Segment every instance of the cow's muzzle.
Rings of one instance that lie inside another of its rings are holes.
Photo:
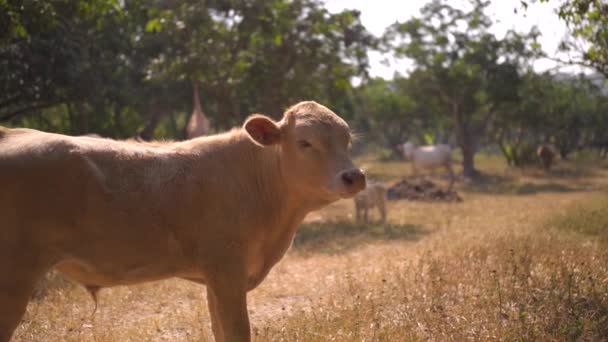
[[[346,191],[347,195],[353,195],[362,190],[366,187],[366,177],[364,173],[361,169],[351,169],[342,172],[340,176],[343,186]]]

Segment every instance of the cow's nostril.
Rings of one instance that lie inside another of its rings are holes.
[[[355,182],[354,181],[352,174],[350,172],[346,172],[342,174],[342,178],[345,184],[347,185],[351,185]]]
[[[341,177],[344,184],[346,186],[350,188],[358,187],[360,186],[365,187],[365,176],[361,170],[355,169],[354,170],[350,170],[343,173],[342,173]]]

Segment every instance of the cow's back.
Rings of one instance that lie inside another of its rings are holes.
[[[183,256],[172,225],[172,215],[179,215],[174,189],[168,187],[168,182],[174,178],[181,163],[164,148],[90,137],[72,137],[24,129],[10,130],[3,129],[0,138],[0,183],[4,187],[0,197],[0,226],[7,241],[24,241],[28,248],[50,251],[57,260],[71,260],[68,274],[82,283],[105,285],[155,279],[170,274],[183,265]]]
[[[61,136],[25,129],[3,129],[0,138],[0,186],[4,189],[0,193],[0,225],[3,237],[10,242],[23,244],[23,248],[38,250],[42,247],[50,249],[54,249],[68,233],[65,228],[74,226],[81,218],[85,201],[84,170],[69,155],[70,143]]]
[[[51,183],[53,179],[64,178],[65,174],[61,173],[55,174],[49,173],[52,169],[60,166],[68,171],[70,151],[73,147],[67,139],[60,135],[46,133],[28,129],[7,129],[3,128],[0,132],[0,181],[4,187],[18,186],[27,188],[28,182],[41,183]]]
[[[451,163],[451,146],[444,144],[434,145],[422,146],[417,149],[416,158],[417,166],[425,168],[431,168],[445,165]]]

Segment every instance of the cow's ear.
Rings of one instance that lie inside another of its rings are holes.
[[[281,131],[278,125],[271,119],[265,116],[257,114],[254,114],[245,121],[244,128],[252,140],[258,144],[263,146],[267,146],[279,143],[281,139]]]

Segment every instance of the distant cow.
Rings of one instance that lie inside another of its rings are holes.
[[[356,219],[359,223],[362,217],[364,222],[368,222],[368,211],[374,208],[378,209],[380,213],[382,222],[386,222],[386,188],[381,184],[376,183],[372,184],[368,184],[366,188],[355,196],[354,199]]]
[[[411,161],[413,174],[416,175],[420,169],[432,169],[442,167],[448,171],[450,178],[449,188],[451,188],[455,179],[454,173],[452,167],[452,155],[451,146],[444,144],[421,146],[417,146],[410,142],[406,142],[398,147],[406,159]]]
[[[73,137],[27,129],[0,129],[0,326],[0,342],[8,341],[21,318],[37,281],[53,267],[84,286],[94,295],[99,288],[177,277],[183,278],[206,285],[213,333],[217,341],[250,341],[250,331],[246,294],[258,285],[289,248],[299,224],[307,213],[342,198],[351,198],[365,187],[366,179],[362,171],[354,166],[347,153],[351,138],[347,123],[327,108],[315,102],[301,102],[288,109],[279,123],[259,114],[251,115],[241,128],[222,134],[180,142],[151,145],[87,137]]]
[[[556,156],[556,154],[554,150],[551,145],[545,144],[543,144],[538,147],[537,151],[537,155],[542,165],[545,170],[549,170],[551,167]]]

